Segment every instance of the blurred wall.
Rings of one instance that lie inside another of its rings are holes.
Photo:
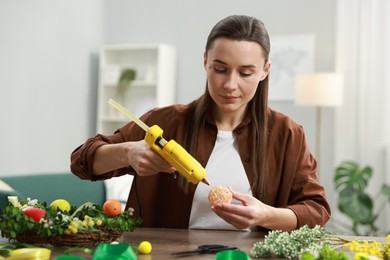
[[[104,23],[103,0],[66,0],[38,0],[34,1],[22,0],[0,0],[0,7],[0,170],[0,176],[45,172],[69,171],[69,158],[73,149],[95,132],[95,119],[98,49],[102,42]]]

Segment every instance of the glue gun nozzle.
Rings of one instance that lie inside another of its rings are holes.
[[[204,179],[203,177],[202,182],[208,185],[210,185],[209,181],[205,178]]]

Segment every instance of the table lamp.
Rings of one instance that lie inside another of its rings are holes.
[[[342,75],[335,73],[310,73],[308,74],[300,74],[295,77],[295,104],[301,106],[309,106],[316,107],[316,141],[315,152],[318,165],[320,160],[321,119],[322,107],[336,107],[341,105],[343,100],[343,80]]]

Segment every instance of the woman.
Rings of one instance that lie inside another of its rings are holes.
[[[330,210],[323,188],[319,183],[316,171],[316,163],[307,146],[303,129],[288,117],[268,107],[268,77],[271,65],[269,59],[270,43],[268,34],[262,22],[252,17],[234,15],[223,19],[214,26],[208,38],[204,55],[204,66],[207,76],[206,92],[198,99],[186,105],[178,104],[149,111],[140,118],[148,125],[159,125],[164,131],[164,138],[168,140],[174,139],[181,144],[206,168],[208,180],[214,185],[223,185],[231,187],[235,204],[220,203],[211,207],[206,197],[211,188],[201,183],[197,185],[188,183],[180,176],[174,179],[172,173],[176,170],[150,149],[143,139],[145,134],[143,130],[132,122],[128,123],[111,136],[98,135],[89,139],[71,154],[71,171],[82,179],[99,180],[127,174],[137,175],[125,207],[133,207],[138,215],[142,209],[143,226],[174,228],[201,228],[224,229],[277,229],[291,231],[306,224],[312,227],[318,224],[323,226],[330,218]]]

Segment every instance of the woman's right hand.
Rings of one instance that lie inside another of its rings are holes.
[[[94,174],[99,175],[118,169],[130,166],[141,176],[147,176],[156,174],[162,172],[173,173],[176,169],[168,164],[164,159],[151,149],[147,143],[143,140],[140,141],[120,143],[116,144],[107,144],[99,147],[95,153],[93,163]]]
[[[169,164],[165,160],[151,149],[149,145],[143,140],[136,142],[132,142],[128,150],[128,156],[130,164],[137,173],[141,176],[147,176],[156,174],[162,172],[173,173],[176,169]]]

